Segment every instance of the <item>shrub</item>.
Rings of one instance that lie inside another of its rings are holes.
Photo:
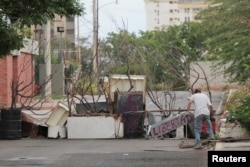
[[[234,94],[227,103],[226,106],[227,110],[229,110],[231,115],[248,131],[250,131],[250,91],[249,89],[247,90],[244,89],[244,90],[239,91],[235,93]]]
[[[80,83],[79,84],[77,88],[79,94],[80,91],[83,95],[94,95],[98,93],[98,88],[95,83],[84,82],[82,82]]]

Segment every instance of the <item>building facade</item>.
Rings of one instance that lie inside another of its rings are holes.
[[[164,27],[166,27],[174,25],[179,25],[185,22],[194,21],[200,21],[200,19],[196,16],[198,12],[207,7],[207,4],[203,1],[205,0],[145,0],[146,15],[147,21],[147,30],[151,31],[152,30],[158,30]]]
[[[18,93],[22,95],[24,97],[18,96],[14,99],[18,102],[25,101],[27,97],[32,95],[34,91],[34,60],[33,56],[38,54],[38,43],[39,42],[28,39],[24,39],[24,48],[18,51],[16,50],[14,51],[9,55],[4,58],[0,58],[0,67],[1,65],[0,72],[0,107],[2,108],[6,107],[10,107],[12,102],[13,90],[17,88],[18,89]]]
[[[68,43],[74,44],[75,42],[75,20],[74,16],[68,17],[63,17],[56,15],[54,21],[51,21],[51,38],[65,38],[70,42]],[[34,39],[42,43],[45,38],[45,25],[38,25],[36,26],[32,26],[32,32],[34,32],[33,39]],[[58,32],[58,27],[63,28],[63,32]]]
[[[192,62],[190,65],[190,83],[191,85],[194,84],[194,87],[198,87],[203,89],[207,89],[207,84],[209,84],[210,89],[213,90],[221,90],[227,87],[230,88],[237,88],[238,84],[239,83],[234,82],[230,82],[230,77],[225,75],[224,76],[224,71],[227,67],[228,69],[229,64],[226,64],[222,66],[217,66],[215,69],[214,64],[214,62],[206,61],[199,61],[195,62]]]

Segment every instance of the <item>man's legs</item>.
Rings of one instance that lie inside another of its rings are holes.
[[[195,128],[194,126],[195,140],[195,146],[200,145],[201,145],[200,136],[202,123],[203,119],[203,115],[200,115],[196,117],[194,121],[195,121],[194,124]]]
[[[212,128],[212,124],[210,118],[210,116],[208,115],[204,115],[207,127],[207,131],[209,135],[209,136],[212,140],[214,138],[214,134]]]

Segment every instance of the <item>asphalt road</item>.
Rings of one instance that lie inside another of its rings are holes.
[[[104,139],[96,140],[79,140],[57,139],[23,139],[19,140],[0,140],[0,167],[15,167],[13,166],[21,167],[155,167],[179,167],[183,166],[188,167],[207,167],[207,150],[195,150],[192,148],[180,149],[179,146],[182,140],[176,139],[166,139],[162,140],[158,139],[118,139],[102,140]],[[187,142],[193,143],[193,139],[183,139]]]

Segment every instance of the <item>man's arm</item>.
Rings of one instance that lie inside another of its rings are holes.
[[[213,115],[214,113],[213,105],[209,105],[210,115]]]
[[[192,104],[192,101],[190,99],[187,106],[187,112],[189,112]]]

